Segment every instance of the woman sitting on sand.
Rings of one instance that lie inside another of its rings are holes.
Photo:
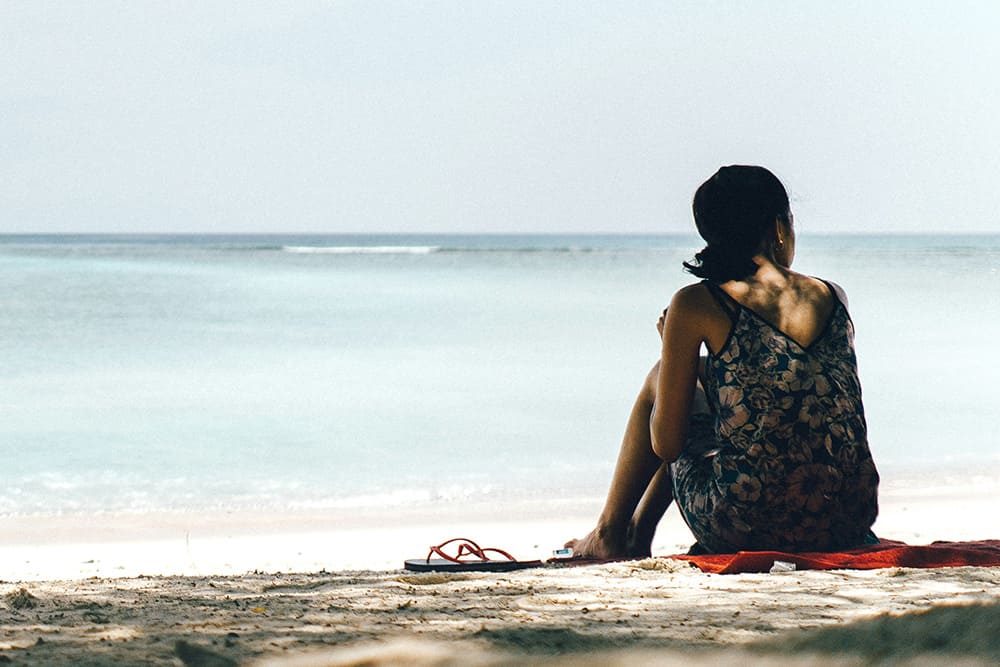
[[[677,291],[656,326],[662,340],[661,358],[648,375],[629,420],[608,496],[596,528],[582,539],[569,542],[576,556],[599,558],[649,556],[656,525],[674,499],[697,541],[693,551],[723,553],[745,550],[820,551],[852,547],[875,539],[870,529],[876,517],[878,475],[869,450],[846,295],[838,285],[790,271],[796,240],[787,193],[778,179],[763,167],[725,166],[698,188],[692,203],[696,227],[707,245],[685,269],[704,280]],[[709,355],[699,356],[703,344]]]

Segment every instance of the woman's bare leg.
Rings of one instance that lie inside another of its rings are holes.
[[[669,490],[669,469],[664,473],[664,462],[653,452],[649,422],[655,399],[659,362],[649,373],[630,414],[607,499],[595,529],[582,539],[569,541],[566,546],[573,547],[575,555],[594,558],[615,558],[641,554],[630,553],[640,544],[634,544],[637,534],[630,527],[640,501],[645,509],[642,514],[644,524],[656,514],[655,510],[662,504],[656,522],[669,505],[672,495],[665,498],[655,498],[665,487]],[[634,540],[630,546],[630,531]],[[644,502],[644,497],[651,494],[650,498]],[[643,525],[643,534],[648,527]],[[644,549],[648,553],[648,543]]]
[[[674,499],[673,478],[670,464],[664,462],[654,475],[634,512],[629,528],[629,555],[643,557],[651,555],[651,547],[658,524]],[[700,365],[699,379],[696,385],[692,407],[692,414],[711,414],[701,379],[704,375],[704,357]]]
[[[633,514],[628,531],[628,555],[632,557],[647,557],[651,555],[652,542],[659,522],[673,501],[673,479],[669,463],[661,462],[660,466],[654,475]]]
[[[649,556],[657,525],[673,500],[673,480],[669,464],[662,461],[653,451],[649,423],[655,401],[659,361],[649,373],[630,414],[607,499],[595,529],[582,539],[567,541],[566,546],[573,547],[575,555],[594,558],[640,557]],[[710,412],[700,378],[695,389],[692,413]],[[704,358],[700,362],[699,378],[704,375]]]

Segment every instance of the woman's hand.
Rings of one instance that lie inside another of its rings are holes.
[[[667,315],[668,308],[664,308],[661,314],[656,323],[656,329],[662,341],[664,323]]]

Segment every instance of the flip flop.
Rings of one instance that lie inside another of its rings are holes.
[[[489,547],[483,548],[471,540],[464,538],[454,538],[435,546],[431,546],[426,559],[409,559],[404,562],[404,568],[411,571],[424,572],[502,572],[543,566],[542,560],[519,561],[504,550]],[[443,548],[453,543],[458,543],[454,555],[445,552]],[[487,552],[498,554],[505,560],[493,559],[487,556]],[[431,558],[435,555],[439,558]]]

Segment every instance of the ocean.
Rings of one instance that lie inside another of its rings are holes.
[[[402,505],[600,496],[605,492],[629,408],[659,349],[654,323],[676,289],[693,280],[680,266],[701,247],[694,235],[0,235],[0,516],[247,509],[378,508]],[[799,235],[795,269],[839,282],[850,295],[872,450],[885,481],[922,479],[935,484],[964,484],[1000,469],[995,426],[1000,356],[991,353],[1000,327],[1000,236],[810,236],[807,229]]]

